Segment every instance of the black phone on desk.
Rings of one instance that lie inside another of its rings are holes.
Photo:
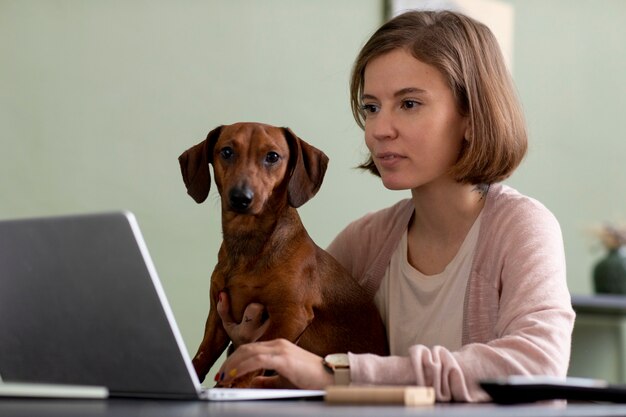
[[[606,381],[597,379],[572,377],[562,378],[546,376],[510,376],[503,378],[486,379],[479,381],[481,388],[487,392],[495,403],[506,404],[526,403],[550,400],[563,400],[576,401],[626,403],[626,385],[610,384]]]

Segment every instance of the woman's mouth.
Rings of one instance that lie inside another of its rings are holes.
[[[388,168],[393,166],[401,161],[406,158],[396,153],[388,152],[380,153],[374,155],[376,159],[381,166]]]

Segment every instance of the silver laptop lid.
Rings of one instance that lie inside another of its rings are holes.
[[[5,381],[99,385],[107,387],[112,396],[197,397],[200,386],[135,218],[130,212],[0,221],[0,376]]]

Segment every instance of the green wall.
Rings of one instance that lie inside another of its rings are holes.
[[[591,268],[605,252],[590,230],[608,221],[626,225],[626,166],[621,158],[626,156],[626,41],[626,2],[622,0],[509,0],[515,7],[516,26],[515,30],[514,75],[526,114],[530,133],[530,149],[527,159],[509,182],[522,191],[537,198],[554,212],[561,224],[565,242],[570,292],[583,294],[592,292]]]
[[[287,126],[329,155],[332,162],[320,194],[300,210],[306,226],[318,244],[325,246],[348,221],[409,194],[385,191],[376,179],[353,169],[365,154],[361,133],[351,118],[348,100],[348,74],[357,50],[383,19],[384,3],[380,0],[267,0],[172,1],[0,0],[0,218],[128,209],[136,213],[190,353],[196,352],[208,306],[208,282],[220,241],[219,202],[214,192],[202,206],[187,198],[176,159],[182,151],[203,139],[208,131],[220,124],[248,120]],[[626,55],[626,2],[619,0],[509,0],[516,8],[514,74],[530,127],[531,145],[528,158],[508,183],[543,202],[558,216],[563,229],[568,260],[568,281],[573,293],[591,292],[589,269],[602,253],[586,230],[606,220],[626,220],[625,166],[619,158],[626,154],[624,131]]]

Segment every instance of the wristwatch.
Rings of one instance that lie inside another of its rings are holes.
[[[351,381],[349,361],[348,355],[344,353],[333,353],[335,354],[330,354],[324,357],[322,363],[324,367],[329,373],[333,374],[334,378],[335,385],[350,385]]]

